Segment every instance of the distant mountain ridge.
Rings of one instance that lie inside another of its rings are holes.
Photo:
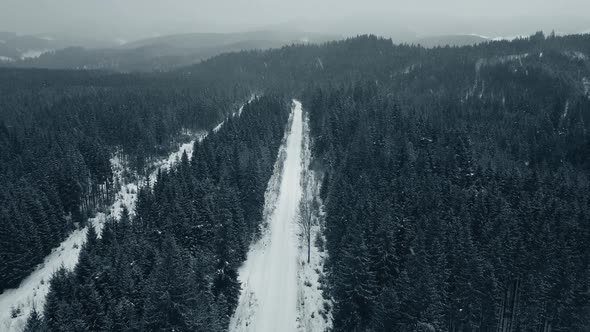
[[[267,30],[233,33],[194,33],[167,35],[144,39],[109,48],[91,49],[79,47],[44,47],[45,52],[35,57],[27,58],[15,53],[0,53],[0,56],[9,57],[12,61],[0,61],[1,64],[17,67],[35,67],[55,69],[102,69],[126,72],[131,71],[141,71],[166,70],[185,65],[193,64],[222,53],[235,52],[245,50],[275,48],[294,43],[319,43],[341,38],[339,36],[295,31],[278,31]]]
[[[118,47],[120,49],[131,49],[147,47],[163,46],[188,49],[199,49],[205,47],[217,47],[225,45],[240,43],[246,41],[255,41],[278,42],[318,42],[336,39],[341,37],[333,34],[323,34],[294,31],[272,30],[263,30],[259,31],[253,31],[230,33],[191,33],[167,35],[143,39],[124,44]]]
[[[261,50],[281,47],[285,45],[307,43],[323,43],[329,41],[343,39],[344,35],[308,32],[304,32],[296,28],[275,27],[264,30],[229,33],[188,33],[158,36],[125,43],[120,45],[114,41],[110,44],[91,42],[86,42],[29,35],[22,36],[9,32],[0,32],[0,66],[45,68],[52,69],[97,69],[123,72],[142,71],[165,71],[180,67],[197,63],[220,54],[248,50]],[[392,39],[396,43],[404,43],[418,45],[427,48],[451,46],[468,46],[495,40],[511,40],[520,37],[490,37],[474,34],[460,34],[428,35],[420,37],[411,37],[408,32]]]
[[[46,52],[63,49],[74,46],[89,48],[99,48],[111,47],[116,44],[103,41],[73,39],[65,38],[55,38],[50,36],[40,35],[36,35],[18,34],[14,32],[0,31],[0,65],[4,62],[16,62],[24,60],[28,58],[34,58]]]

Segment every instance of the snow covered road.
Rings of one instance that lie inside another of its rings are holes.
[[[303,164],[302,160],[303,122],[301,103],[294,100],[290,121],[291,125],[281,148],[275,167],[275,172],[271,178],[267,192],[276,191],[276,195],[267,194],[265,205],[266,227],[260,240],[251,247],[246,261],[239,270],[239,279],[242,284],[242,292],[237,309],[231,320],[230,331],[287,332],[297,330],[297,292],[298,232],[297,213],[302,194],[302,178]]]

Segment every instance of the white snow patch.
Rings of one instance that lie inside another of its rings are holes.
[[[585,77],[582,79],[582,83],[584,90],[585,95],[589,97],[587,98],[590,98],[590,79]]]
[[[481,90],[479,95],[479,99],[482,99],[484,95],[485,89],[485,81],[483,80],[482,79],[481,84],[482,85]]]
[[[251,103],[257,96],[256,94],[252,94],[249,99],[246,103],[241,105],[238,110],[232,113],[230,117],[239,116],[237,117],[241,116],[243,109],[245,105]],[[214,133],[217,133],[221,128],[225,122],[225,120],[224,120],[212,129],[213,134]]]
[[[274,172],[269,182],[265,199],[264,222],[261,239],[252,245],[246,260],[239,270],[239,280],[242,286],[242,290],[237,308],[230,321],[229,331],[283,332],[298,331],[298,260],[299,254],[297,234],[299,233],[299,206],[302,195],[302,179],[303,165],[302,156],[303,134],[303,119],[301,103],[294,100],[290,121],[290,129],[286,133],[274,168]]]
[[[493,37],[492,40],[495,41],[511,41],[519,39],[525,39],[530,37],[527,35],[516,35],[514,36],[501,36]]]
[[[158,170],[168,170],[181,159],[185,151],[190,161],[194,149],[194,145],[196,141],[202,141],[207,135],[205,131],[194,134],[197,138],[197,139],[181,145],[179,147],[176,151],[170,154],[167,158],[155,163],[156,170],[150,174],[150,183],[153,185],[156,181]]]
[[[222,122],[218,124],[218,125],[214,127],[212,131],[213,133],[217,133],[221,128],[223,125],[225,121],[222,121]]]
[[[301,224],[302,233],[299,238],[298,293],[298,309],[300,320],[298,330],[308,332],[331,330],[332,324],[332,317],[331,313],[332,301],[324,299],[323,294],[324,285],[320,282],[325,279],[324,272],[324,264],[328,254],[325,248],[319,248],[316,239],[320,238],[326,243],[323,233],[325,215],[324,206],[320,197],[321,181],[318,174],[309,168],[311,158],[308,119],[306,116],[304,124],[303,149],[304,180],[302,201],[300,207]],[[308,256],[308,234],[310,239],[309,254],[309,263],[307,262]],[[305,227],[306,219],[306,215],[309,219],[309,226]]]
[[[42,50],[29,50],[22,52],[20,58],[22,59],[21,60],[37,58],[46,53],[54,51],[51,49],[44,49]]]
[[[585,54],[579,51],[564,51],[562,54],[566,56],[572,60],[579,60],[583,61],[588,60],[588,56]]]
[[[14,62],[15,60],[13,58],[5,56],[0,56],[0,62]]]
[[[416,65],[414,64],[407,66],[402,72],[402,74],[408,74],[415,70]]]
[[[22,331],[33,308],[41,312],[45,303],[45,298],[49,290],[51,276],[62,266],[69,270],[73,270],[78,260],[78,256],[82,245],[85,241],[87,228],[76,230],[69,235],[67,239],[62,242],[58,248],[54,248],[41,264],[25,279],[21,283],[18,288],[4,291],[0,296],[0,330],[5,332]],[[103,213],[99,213],[91,221],[95,227],[104,223],[106,217]],[[20,314],[15,318],[11,318],[11,311],[17,308],[20,310]]]
[[[324,69],[324,67],[322,59],[319,57],[317,57],[316,60],[316,66],[321,69]]]
[[[6,290],[0,295],[0,332],[18,332],[22,331],[33,308],[39,311],[43,310],[46,296],[49,290],[49,282],[54,272],[62,266],[69,270],[73,270],[77,263],[80,250],[86,239],[87,226],[74,231],[56,248],[46,257],[43,263],[39,264],[31,274],[22,281],[18,288]],[[93,218],[89,219],[99,235],[108,216],[120,218],[123,207],[127,207],[130,214],[134,214],[137,192],[142,183],[137,180],[126,183],[123,174],[128,168],[125,162],[117,155],[110,159],[114,175],[114,180],[120,184],[120,188],[115,197],[115,201],[109,209],[109,215],[100,212]],[[155,180],[157,169],[169,169],[181,156],[185,150],[190,158],[195,140],[188,143],[183,144],[166,158],[154,164],[155,169],[149,178]],[[195,133],[196,139],[200,141],[206,136],[205,132]],[[20,314],[12,319],[12,310],[19,308]],[[133,179],[142,179],[134,175]]]
[[[567,100],[565,105],[563,114],[562,115],[562,119],[565,119],[567,117],[569,109],[569,100]]]
[[[478,37],[489,40],[494,41],[512,41],[518,39],[525,39],[529,37],[528,35],[524,35],[506,36],[500,36],[492,37],[475,33],[470,33],[467,35]]]

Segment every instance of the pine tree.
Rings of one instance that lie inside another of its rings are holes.
[[[375,309],[374,306],[378,287],[377,286],[374,274],[370,268],[370,262],[368,249],[364,241],[361,236],[362,232],[349,234],[344,240],[344,246],[342,250],[342,259],[338,264],[338,268],[337,272],[338,278],[334,291],[337,301],[334,310],[334,316],[335,322],[334,329],[338,331],[345,331],[364,330],[368,328]]]
[[[33,308],[25,326],[23,332],[46,332],[48,331],[44,321],[40,314],[39,314],[35,308]]]
[[[106,331],[112,329],[108,321],[104,306],[101,302],[100,296],[92,283],[89,283],[81,286],[79,295],[82,308],[82,313],[83,317],[82,319],[88,326],[89,331]]]
[[[223,208],[218,218],[221,224],[218,229],[217,240],[216,244],[215,271],[213,282],[213,295],[218,296],[223,295],[227,304],[226,313],[230,316],[236,306],[241,287],[237,279],[237,269],[234,262],[233,252],[231,248],[235,245],[240,245],[236,243],[237,237],[235,233],[234,222],[232,215],[228,208]]]
[[[144,291],[146,299],[144,311],[145,328],[151,330],[169,330],[186,331],[190,330],[189,321],[191,306],[195,304],[197,300],[195,296],[195,291],[191,288],[194,284],[191,280],[191,272],[186,261],[173,238],[167,237],[163,243],[162,252],[157,264]]]

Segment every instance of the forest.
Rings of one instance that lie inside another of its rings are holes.
[[[196,144],[192,159],[184,154],[178,166],[169,172],[160,172],[153,188],[145,187],[138,195],[137,216],[131,221],[126,212],[119,221],[109,220],[99,240],[95,232],[90,232],[76,268],[72,273],[62,269],[53,277],[42,321],[33,316],[25,330],[37,331],[222,331],[227,328],[229,316],[235,307],[240,286],[236,279],[236,270],[240,262],[244,260],[251,239],[255,237],[262,214],[262,202],[288,116],[287,104],[280,97],[264,97],[246,105],[241,117],[224,125],[223,130]]]
[[[399,45],[371,35],[317,45],[292,45],[273,50],[235,52],[214,57],[199,64],[167,72],[120,74],[98,71],[71,71],[0,69],[0,81],[1,139],[0,262],[0,289],[14,287],[74,226],[107,201],[112,188],[109,158],[114,151],[125,151],[139,171],[179,140],[181,130],[208,129],[254,92],[265,95],[245,106],[241,116],[228,118],[220,131],[195,144],[193,156],[184,155],[178,165],[139,192],[135,215],[109,221],[100,236],[90,230],[75,271],[59,270],[53,278],[46,305],[31,316],[25,331],[226,331],[241,290],[236,273],[260,227],[265,191],[289,117],[289,98],[299,97],[309,118],[313,169],[323,178],[321,198],[325,204],[326,300],[334,331],[590,331],[590,82],[590,35],[555,36],[538,33],[527,38],[461,47],[422,48],[416,45]]]
[[[134,78],[130,75],[110,75],[99,72],[91,72],[0,69],[0,171],[0,262],[0,290],[15,287],[50,251],[60,243],[76,223],[83,223],[87,217],[113,199],[114,194],[110,156],[117,150],[127,155],[134,168],[142,172],[148,164],[149,159],[166,153],[179,138],[180,131],[207,129],[224,117],[238,98],[246,99],[246,95],[236,85],[226,89],[216,89],[213,84],[206,87],[178,85],[172,87],[165,82]]]
[[[310,93],[308,103],[316,136],[315,152],[328,175],[322,191],[327,204],[326,236],[329,259],[331,293],[335,299],[334,330],[343,331],[497,331],[547,331],[549,325],[553,330],[584,331],[589,327],[588,266],[590,241],[587,159],[576,154],[588,148],[588,135],[573,132],[562,138],[543,113],[514,115],[498,105],[490,108],[457,103],[442,119],[438,114],[446,110],[433,108],[418,112],[405,112],[395,101],[380,94],[377,86],[369,85],[331,92],[319,90]],[[562,139],[569,142],[552,151],[545,145]],[[525,124],[538,129],[535,133],[521,131]]]

